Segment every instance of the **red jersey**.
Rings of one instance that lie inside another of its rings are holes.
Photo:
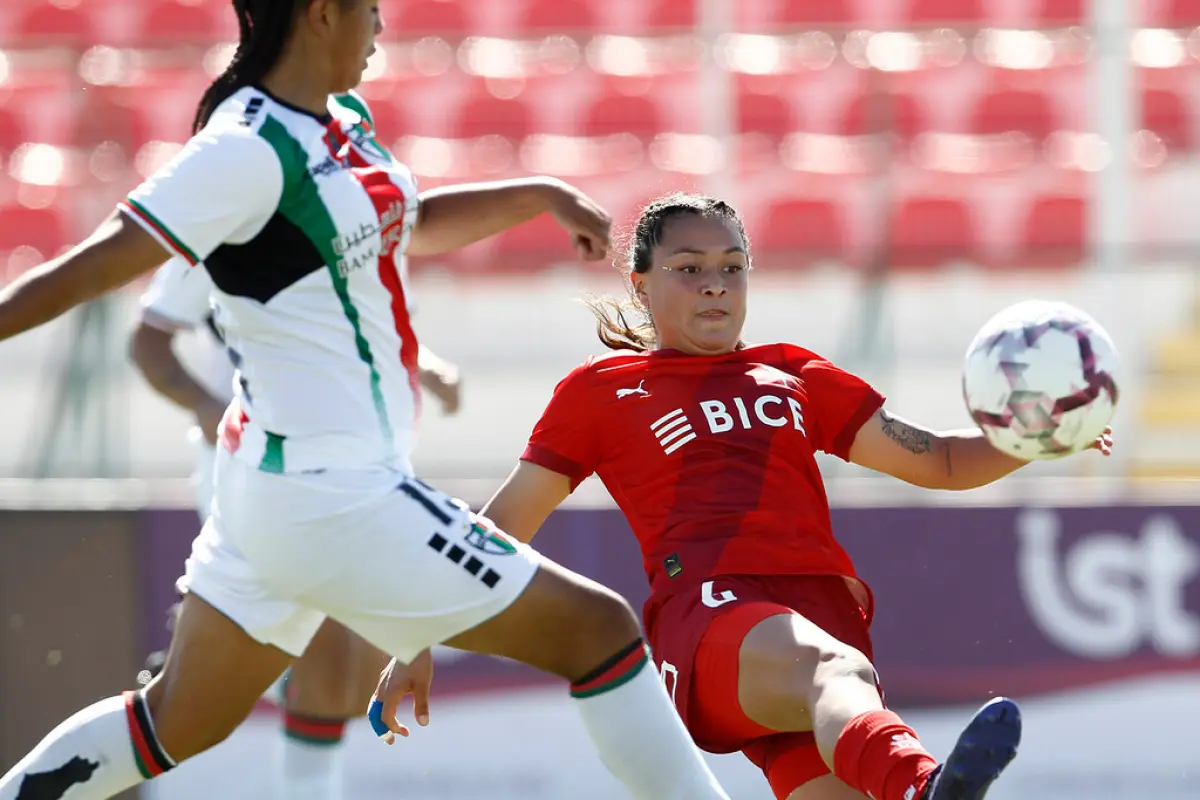
[[[856,577],[850,559],[833,536],[828,501],[815,458],[818,450],[846,459],[858,430],[882,406],[884,397],[864,381],[799,346],[770,343],[719,356],[695,356],[674,351],[616,352],[588,360],[561,381],[531,436],[522,459],[570,477],[573,487],[596,472],[624,513],[641,544],[645,569],[655,594],[694,585],[716,575],[832,574]]]

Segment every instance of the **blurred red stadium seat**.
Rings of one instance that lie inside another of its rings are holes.
[[[0,106],[0,169],[4,166],[4,157],[10,154],[19,145],[26,140],[25,126],[21,115],[6,107]]]
[[[150,139],[150,124],[147,116],[149,112],[135,102],[130,92],[108,91],[106,87],[89,87],[82,95],[82,105],[77,109],[74,126],[73,143],[80,147],[89,148],[108,142],[114,142],[122,147],[126,154],[131,156]],[[121,102],[120,94],[125,94],[125,102]]]
[[[1141,127],[1158,135],[1171,151],[1190,151],[1194,145],[1192,125],[1192,112],[1183,96],[1172,91],[1161,89],[1147,89],[1142,92],[1141,101]]]
[[[384,22],[390,29],[390,37],[394,39],[411,39],[429,36],[438,36],[452,39],[463,38],[471,32],[471,22],[463,5],[457,0],[402,0],[385,9]]]
[[[1167,0],[1158,7],[1158,13],[1151,16],[1147,23],[1154,26],[1175,29],[1185,29],[1200,26],[1200,0]]]
[[[907,25],[919,29],[964,26],[973,27],[984,23],[987,17],[982,0],[912,0],[906,11],[904,19]]]
[[[1083,24],[1087,15],[1087,10],[1084,0],[1040,0],[1035,10],[1032,20],[1033,26],[1037,28],[1045,28],[1075,26]]]
[[[928,121],[918,100],[910,94],[890,93],[857,94],[844,109],[838,124],[837,132],[844,136],[858,136],[883,133],[894,133],[905,141],[909,141],[929,128]]]
[[[1058,128],[1054,107],[1048,95],[1033,90],[999,89],[981,96],[972,111],[969,127],[971,133],[978,135],[996,135],[1015,131],[1023,133],[1037,140],[1043,140]]]
[[[67,225],[62,211],[54,207],[36,209],[18,205],[9,205],[0,210],[0,253],[6,253],[22,246],[32,247],[47,259],[52,257],[67,244]]]
[[[185,2],[181,0],[155,0],[141,17],[135,44],[145,47],[157,47],[187,45],[204,45],[214,43],[221,39],[223,18],[229,11],[224,4]]]
[[[785,0],[772,8],[771,21],[773,25],[786,28],[799,28],[804,30],[838,28],[850,27],[858,20],[848,0],[821,0],[817,2],[810,0]]]
[[[889,263],[900,268],[938,268],[948,261],[974,258],[978,253],[978,242],[975,225],[969,208],[962,199],[943,196],[909,197],[895,207],[887,225],[886,258]]]
[[[493,264],[495,271],[510,273],[515,272],[537,271],[556,262],[574,262],[579,260],[571,247],[570,237],[558,223],[548,214],[544,214],[501,234],[496,239]]]
[[[521,13],[519,20],[519,29],[524,34],[544,35],[554,33],[576,33],[592,31],[597,27],[597,20],[592,7],[587,0],[530,0]]]
[[[1085,254],[1085,234],[1087,226],[1087,205],[1081,196],[1039,196],[1031,202],[1024,222],[1020,241],[1018,266],[1073,266],[1082,262]]]
[[[698,19],[697,0],[656,0],[651,7],[647,19],[650,28],[664,30],[683,30],[690,31],[695,29]]]
[[[755,133],[767,136],[774,140],[780,140],[798,128],[797,111],[788,99],[778,94],[764,94],[742,90],[737,94],[737,133]]]
[[[523,139],[535,132],[533,113],[527,102],[520,98],[499,98],[482,89],[463,98],[453,119],[451,137],[469,139],[492,135],[497,135],[514,141]]]
[[[751,219],[751,241],[756,257],[764,266],[784,268],[799,267],[821,258],[845,258],[848,242],[846,226],[841,207],[834,201],[826,199],[802,198],[785,198],[773,202],[763,214]]]
[[[31,5],[18,17],[13,37],[23,47],[44,47],[57,46],[82,49],[96,42],[95,23],[91,15],[95,8],[91,3],[84,3],[68,8],[58,6],[42,0]]]
[[[608,93],[595,98],[585,111],[582,122],[582,136],[599,137],[627,133],[645,141],[650,139],[663,130],[664,122],[662,114],[657,104],[650,97],[641,95],[631,96]]]

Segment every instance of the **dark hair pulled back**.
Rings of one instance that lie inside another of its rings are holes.
[[[687,215],[716,218],[731,223],[748,250],[750,244],[741,217],[733,207],[724,201],[708,196],[684,193],[676,193],[652,200],[642,211],[630,236],[623,271],[627,274],[648,272],[652,265],[653,250],[661,243],[668,223],[678,217]],[[608,349],[644,352],[654,348],[656,333],[648,311],[638,299],[630,286],[629,297],[622,299],[607,297],[588,299],[587,304],[596,318],[598,338]]]

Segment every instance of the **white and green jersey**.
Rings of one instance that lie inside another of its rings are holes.
[[[326,116],[318,116],[277,100],[259,88],[243,88],[219,106],[209,122],[170,163],[131,193],[120,208],[173,252],[194,266],[203,262],[214,284],[215,318],[240,374],[237,408],[227,415],[223,440],[236,456],[272,473],[384,465],[411,472],[410,453],[419,400],[416,338],[410,325],[403,254],[418,213],[417,188],[412,173],[377,144],[368,108],[357,94],[331,97]]]

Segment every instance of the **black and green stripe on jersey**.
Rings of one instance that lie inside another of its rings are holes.
[[[309,174],[309,155],[303,145],[291,135],[286,127],[273,117],[268,116],[258,129],[258,134],[273,147],[283,169],[284,187],[278,213],[306,235],[321,256],[344,314],[352,328],[358,357],[368,368],[373,403],[385,442],[393,443],[394,435],[381,388],[381,379],[369,344],[363,332],[358,309],[351,299],[347,276],[338,268],[339,256],[333,245],[339,237],[338,229],[328,209],[320,197],[316,183]],[[283,472],[283,454],[278,459],[278,471]]]
[[[368,369],[372,402],[389,459],[395,458],[394,431],[381,386],[382,380],[349,288],[349,277],[339,268],[340,256],[334,243],[342,237],[311,173],[310,153],[282,122],[268,113],[262,116],[262,96],[255,96],[247,103],[246,119],[256,118],[258,136],[273,148],[282,168],[283,187],[277,211],[253,240],[242,245],[221,245],[203,261],[218,288],[229,295],[248,298],[264,303],[312,272],[325,268],[344,316],[351,326],[357,357]],[[332,156],[337,154],[342,138],[383,164],[394,163],[389,152],[375,141],[373,120],[365,103],[354,94],[334,96],[334,103],[358,116],[358,121],[337,120],[329,123],[324,134]],[[162,242],[193,266],[202,260],[167,225],[136,200],[128,197],[122,205],[156,233]],[[265,451],[258,468],[266,472],[281,473],[286,469],[284,453],[286,437],[266,431]],[[405,305],[398,276],[394,282],[381,275],[382,282],[392,297],[393,311]],[[403,342],[414,350],[407,360],[415,361],[415,340],[410,326],[397,317],[396,323]],[[347,147],[354,167],[367,163]],[[263,270],[263,264],[280,264],[280,269]],[[350,133],[343,131],[342,126],[349,125]],[[418,390],[413,379],[414,398]]]

